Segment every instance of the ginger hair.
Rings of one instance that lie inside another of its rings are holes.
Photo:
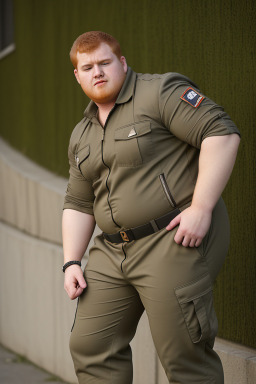
[[[115,55],[120,59],[122,55],[121,54],[121,50],[119,42],[112,36],[104,32],[98,31],[91,31],[83,34],[78,37],[74,42],[70,51],[70,58],[72,63],[75,68],[77,68],[77,52],[84,53],[88,53],[92,52],[99,47],[100,43],[105,43],[109,45]]]

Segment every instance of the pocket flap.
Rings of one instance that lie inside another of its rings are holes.
[[[115,131],[115,140],[129,140],[134,138],[139,137],[151,132],[150,121],[145,121],[143,122],[127,126],[120,128]]]
[[[87,157],[90,153],[90,145],[88,144],[84,145],[86,146],[82,146],[77,149],[77,156],[78,154],[81,155],[81,159],[83,157]]]
[[[213,340],[217,333],[218,327],[218,323],[213,305],[212,284],[209,274],[207,274],[202,276],[199,280],[191,282],[185,286],[176,288],[175,293],[179,302],[188,331],[191,339],[193,343],[198,343],[207,340]]]
[[[213,290],[212,283],[209,275],[208,274],[206,275],[201,277],[199,281],[192,282],[185,286],[176,288],[175,293],[177,298],[180,303],[184,303],[192,301],[204,295],[210,291]]]
[[[77,165],[79,165],[79,167],[81,163],[87,159],[90,153],[90,145],[88,144],[81,148],[78,148],[78,150],[75,157]]]

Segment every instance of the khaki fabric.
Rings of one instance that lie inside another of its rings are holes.
[[[129,68],[126,79],[115,105],[109,116],[103,130],[96,117],[97,107],[92,101],[85,111],[85,118],[76,126],[71,137],[69,149],[70,177],[64,207],[77,210],[94,215],[98,226],[106,233],[114,233],[121,229],[126,229],[144,224],[171,211],[176,206],[182,206],[191,200],[198,172],[198,159],[201,142],[207,137],[217,135],[225,135],[239,131],[222,108],[206,97],[196,109],[180,98],[189,86],[197,90],[196,85],[184,76],[174,73],[169,73],[162,75],[137,74]]]
[[[174,241],[176,230],[169,232],[165,229],[139,240],[123,244],[112,244],[105,240],[102,235],[96,236],[94,245],[90,250],[89,260],[84,272],[88,286],[80,298],[74,326],[70,341],[70,346],[76,372],[80,384],[132,384],[132,356],[129,344],[134,335],[141,314],[146,310],[156,349],[170,384],[224,384],[222,365],[219,358],[212,348],[218,325],[213,305],[212,283],[222,265],[228,248],[229,238],[229,225],[227,213],[223,201],[220,200],[213,212],[213,220],[209,231],[199,248],[187,248],[177,245]]]

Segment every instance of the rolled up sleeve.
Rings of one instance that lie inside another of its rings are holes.
[[[180,76],[180,81],[173,81],[172,76],[166,76],[162,83],[160,91],[160,112],[163,123],[169,129],[172,134],[181,140],[186,142],[192,146],[200,148],[202,142],[206,137],[227,135],[229,134],[236,133],[240,135],[240,133],[235,124],[221,106],[218,105],[200,92],[195,84],[188,79],[181,75]],[[190,87],[193,90],[202,97],[202,101],[196,107],[185,101],[181,98]]]
[[[69,173],[70,175],[65,197],[63,209],[71,209],[75,210],[92,215],[93,215],[93,205],[95,197],[91,181],[84,178],[77,166],[75,160],[75,156],[72,150],[70,145],[68,153],[69,157],[69,161],[70,167]]]

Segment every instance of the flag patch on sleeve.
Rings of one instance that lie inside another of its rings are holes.
[[[183,94],[180,98],[191,105],[192,107],[197,108],[203,100],[206,97],[204,97],[200,94],[194,89],[190,87],[183,93]]]

